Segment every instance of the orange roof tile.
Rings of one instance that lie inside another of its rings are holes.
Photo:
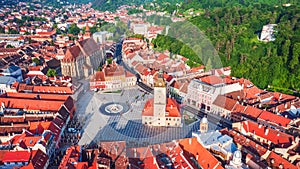
[[[280,126],[287,127],[288,125],[292,120],[284,117],[282,116],[277,115],[267,111],[263,111],[258,118],[262,120],[270,122],[276,124]]]
[[[198,162],[203,169],[209,169],[213,168],[218,169],[223,169],[220,162],[197,141],[197,138],[189,138],[185,139],[179,140],[179,143],[183,150],[185,150],[185,154],[187,157],[194,157],[198,156]],[[188,159],[190,158],[186,158]]]
[[[238,102],[234,100],[226,97],[222,95],[218,95],[214,102],[212,103],[217,106],[225,109],[229,111],[232,111],[235,106],[237,103]]]
[[[294,139],[294,137],[288,134],[272,129],[273,128],[268,128],[251,121],[244,121],[240,123],[242,123],[242,126],[246,132],[251,133],[252,133],[258,136],[266,139],[270,141],[276,145],[281,144],[285,144],[290,145],[291,143]]]

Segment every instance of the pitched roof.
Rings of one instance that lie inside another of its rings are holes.
[[[185,149],[184,153],[186,157],[188,159],[191,159],[187,157],[193,157],[195,158],[198,154],[198,162],[203,169],[209,169],[213,168],[218,169],[223,169],[220,162],[207,150],[197,141],[197,138],[193,137],[195,138],[190,138],[179,140],[179,144],[182,148],[184,151]]]
[[[47,154],[45,154],[42,150],[38,149],[39,150],[33,150],[32,153],[32,158],[29,164],[28,165],[28,166],[21,167],[21,169],[31,169],[44,168],[46,164],[47,163],[49,158],[48,158]]]
[[[9,98],[0,98],[0,102],[3,102],[6,108],[13,108],[29,110],[35,110],[46,111],[50,111],[57,112],[64,103],[63,101],[58,101],[40,100],[27,99]]]
[[[225,83],[225,80],[219,77],[213,75],[211,76],[206,76],[199,79],[200,80],[205,83],[212,85],[220,84]]]
[[[28,93],[22,93],[8,92],[7,94],[6,92],[6,97],[11,98],[20,98],[29,99],[46,100],[52,100],[63,101],[68,100],[66,99],[70,96],[65,95],[49,94],[44,94]]]
[[[176,101],[170,98],[167,98],[166,112],[167,112],[169,113],[165,116],[168,117],[181,117],[180,110],[179,106]]]
[[[257,119],[262,112],[262,110],[251,106],[247,106],[244,112],[242,112],[242,113],[255,119]]]
[[[66,50],[66,52],[64,58],[63,57],[62,61],[67,62],[73,61],[77,59],[76,58],[80,55],[81,51],[79,47],[77,46],[73,46],[69,48]]]
[[[70,88],[72,87],[62,86],[33,86],[33,88],[32,92],[39,93],[50,93],[65,94],[72,95],[73,93],[72,89]]]
[[[105,76],[103,71],[98,71],[93,75],[91,76],[90,81],[92,82],[101,81],[105,81]]]
[[[266,160],[270,167],[271,166],[272,166],[276,168],[280,168],[280,165],[282,165],[284,169],[297,169],[297,167],[296,166],[292,164],[281,156],[272,151],[269,155]]]
[[[51,123],[50,121],[44,121],[40,122],[30,122],[30,125],[29,130],[31,133],[38,134],[42,134],[44,131],[45,130],[48,128]]]
[[[262,120],[270,122],[276,124],[280,126],[287,127],[288,125],[292,120],[284,117],[282,116],[277,115],[267,111],[263,111],[258,118]]]
[[[165,109],[168,114],[166,114],[166,117],[181,117],[180,110],[179,111],[179,106],[176,101],[170,98],[167,98],[167,100],[166,109]],[[142,112],[142,116],[153,116],[154,110],[154,98],[150,98],[152,99],[149,99],[146,103]]]
[[[7,162],[29,162],[31,156],[31,152],[30,152],[26,150],[27,151],[10,151],[6,152],[4,157],[2,161],[2,162],[6,163]]]
[[[218,95],[214,102],[212,103],[217,106],[225,109],[229,111],[232,111],[235,106],[237,103],[238,102],[234,100],[226,97],[223,95]]]
[[[243,121],[242,124],[243,129],[247,132],[250,133],[252,133],[258,136],[266,139],[270,141],[276,145],[279,144],[290,144],[294,139],[294,137],[288,134],[275,130],[271,128],[266,128],[268,127],[263,126],[251,121]]]

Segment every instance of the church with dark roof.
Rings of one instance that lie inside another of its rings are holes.
[[[97,69],[100,65],[100,64],[104,62],[105,58],[104,50],[97,44],[93,38],[91,38],[91,34],[88,27],[87,27],[84,35],[72,46],[68,48],[64,51],[63,50],[59,51],[60,55],[62,55],[63,56],[61,60],[61,66],[62,74],[65,76],[70,76],[73,78],[82,79],[80,78],[85,78],[93,74]]]

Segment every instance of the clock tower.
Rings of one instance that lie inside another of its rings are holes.
[[[154,114],[153,114],[155,119],[154,122],[155,123],[159,126],[164,126],[165,124],[165,117],[167,100],[167,96],[166,83],[163,77],[163,72],[161,69],[159,72],[158,79],[155,81],[154,86]]]

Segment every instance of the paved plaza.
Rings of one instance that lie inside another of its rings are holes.
[[[128,146],[145,146],[149,144],[153,144],[172,141],[172,140],[184,138],[192,136],[192,132],[199,130],[199,126],[200,120],[197,121],[189,125],[185,125],[181,128],[165,127],[152,127],[141,124],[141,115],[145,102],[154,95],[150,94],[145,94],[145,92],[136,87],[135,88],[125,89],[120,93],[96,93],[92,91],[87,91],[78,99],[77,106],[77,115],[80,121],[84,123],[83,130],[83,134],[78,144],[81,145],[90,144],[91,142],[96,143],[100,141],[127,141]],[[110,103],[119,103],[128,105],[128,111],[125,113],[117,113],[113,115],[101,112],[105,109],[103,105],[114,105]],[[209,123],[209,130],[215,130],[217,126]]]

